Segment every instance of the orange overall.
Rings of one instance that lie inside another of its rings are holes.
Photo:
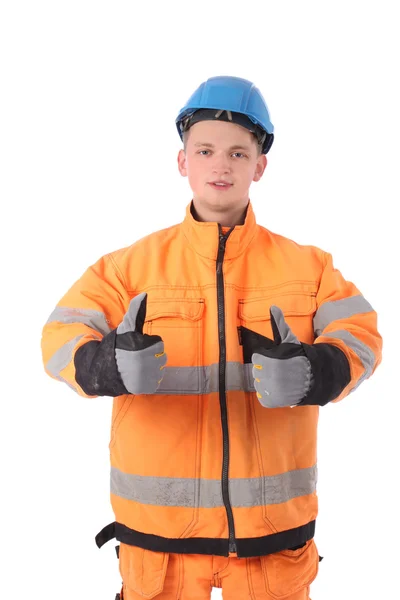
[[[212,588],[222,588],[222,600],[309,600],[310,584],[317,574],[319,560],[314,541],[310,540],[303,548],[293,551],[285,551],[260,557],[247,558],[210,556],[201,555],[156,553],[133,546],[120,544],[120,569],[123,585],[120,596],[120,600],[137,600],[156,597],[160,600],[210,600]]]

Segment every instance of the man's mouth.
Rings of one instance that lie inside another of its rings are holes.
[[[210,185],[216,189],[228,189],[234,184],[230,184],[229,182],[218,181],[214,181],[216,182],[209,182]]]

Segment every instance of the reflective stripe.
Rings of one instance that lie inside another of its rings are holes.
[[[157,391],[157,395],[200,395],[213,393],[219,391],[219,364],[215,363],[209,366],[199,367],[171,367],[165,366],[163,370],[163,378]],[[252,372],[253,367],[252,363],[227,362],[226,367],[226,391],[234,391],[255,392],[254,380]],[[347,331],[336,331],[325,334],[328,336],[341,339],[357,353],[367,372],[359,380],[358,386],[371,372],[376,359],[370,348],[361,342]],[[56,377],[68,364],[72,358],[73,348],[82,335],[76,337],[58,350],[46,365],[48,371]]]
[[[369,377],[372,372],[375,361],[375,356],[372,350],[365,344],[349,332],[345,330],[339,330],[337,331],[327,333],[326,336],[342,340],[350,348],[356,353],[363,365],[365,370],[363,374],[359,379],[356,385],[352,390],[353,391],[361,384],[363,380]]]
[[[163,378],[161,384],[157,390],[157,394],[175,395],[186,394],[196,395],[199,394],[207,394],[219,391],[219,364],[215,363],[211,365],[202,367],[168,367],[168,362],[163,371]],[[254,382],[252,375],[252,364],[243,364],[239,362],[228,362],[226,365],[226,391],[255,391]]]
[[[51,314],[46,324],[54,322],[69,323],[77,323],[86,325],[104,335],[108,334],[111,330],[104,313],[94,310],[63,307],[56,307],[54,311]]]
[[[251,363],[247,363],[243,365],[244,389],[245,392],[255,392],[254,380],[253,373],[253,364]]]
[[[68,381],[62,377],[60,376],[56,376],[56,379],[64,383],[69,387],[75,392],[77,392],[76,388]]]
[[[314,330],[317,336],[321,335],[321,332],[331,323],[336,320],[348,318],[356,314],[360,314],[373,311],[372,307],[366,299],[361,295],[354,296],[334,301],[330,301],[322,304],[315,314],[313,322],[314,322]]]
[[[111,471],[111,492],[120,497],[133,501],[148,505],[210,508],[223,507],[221,480],[182,478],[155,477],[126,474],[112,466]],[[250,507],[282,503],[297,497],[314,493],[316,489],[317,477],[317,465],[313,467],[291,471],[277,475],[257,478],[238,478],[229,480],[230,498],[233,507]]]
[[[168,367],[168,362],[163,371],[163,378],[161,384],[157,390],[157,394],[206,394],[219,391],[219,362],[208,366],[196,367]],[[244,370],[248,371],[247,366],[239,362],[226,362],[226,390],[243,390],[243,382],[245,377]],[[254,390],[254,386],[252,388],[246,391]]]
[[[69,364],[72,359],[73,351],[76,345],[81,338],[85,336],[81,335],[77,336],[65,344],[55,352],[49,361],[47,362],[46,367],[50,374],[57,378],[60,378],[60,374],[63,369]]]

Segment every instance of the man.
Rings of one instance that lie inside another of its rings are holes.
[[[234,77],[214,77],[201,84],[175,119],[184,147],[178,154],[178,171],[188,178],[193,194],[183,222],[152,234],[123,249],[111,253],[92,265],[62,298],[44,328],[42,345],[45,368],[51,376],[63,380],[83,397],[113,396],[111,444],[111,500],[116,519],[96,536],[98,546],[115,537],[119,540],[119,562],[123,585],[119,597],[130,600],[142,597],[169,600],[209,599],[213,587],[222,587],[224,600],[245,598],[307,600],[320,561],[314,539],[317,510],[316,481],[316,437],[319,407],[343,399],[373,373],[380,362],[382,343],[376,324],[376,313],[357,288],[334,268],[331,255],[315,247],[298,244],[257,224],[249,195],[250,184],[263,176],[274,135],[267,106],[259,90],[249,81]]]

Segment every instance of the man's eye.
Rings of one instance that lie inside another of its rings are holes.
[[[244,156],[245,155],[241,152],[233,152],[233,154],[240,154],[240,156]],[[203,152],[211,152],[208,150],[200,150],[199,154],[201,154]]]

